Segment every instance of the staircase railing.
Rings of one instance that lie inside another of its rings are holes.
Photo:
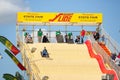
[[[31,60],[30,62],[31,56],[29,56],[29,59],[27,55],[26,57],[26,53],[30,53],[30,47],[29,49],[28,44],[27,46],[25,42],[24,44],[21,40],[21,39],[17,33],[17,42],[20,48],[22,56],[23,64],[26,68],[28,70],[26,71],[29,77],[29,80],[41,80],[38,74],[32,72],[32,67],[30,66],[31,64]]]
[[[118,43],[105,31],[103,27],[101,27],[101,32],[102,34],[100,35],[104,35],[106,42],[105,40],[106,44],[106,45],[110,50],[112,54],[119,54],[120,52],[120,47]]]

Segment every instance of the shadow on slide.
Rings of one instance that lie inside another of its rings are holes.
[[[111,69],[111,70],[106,69],[106,67],[105,67],[103,59],[101,55],[99,54],[95,54],[93,51],[92,46],[90,40],[87,40],[85,43],[87,46],[89,53],[90,57],[93,58],[94,58],[98,61],[100,69],[101,69],[102,73],[114,75],[114,80],[119,80],[117,75],[115,71],[116,70]]]

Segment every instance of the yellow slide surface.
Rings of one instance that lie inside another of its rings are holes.
[[[28,48],[30,48],[30,51],[32,48],[36,48],[35,52],[31,53],[26,53],[26,57],[27,56],[29,57],[30,65],[32,69],[32,73],[36,74],[37,76],[35,77],[34,75],[35,80],[37,79],[38,75],[41,80],[44,76],[48,76],[49,79],[47,80],[101,80],[102,73],[99,67],[99,65],[96,59],[90,57],[88,51],[87,46],[84,44],[75,44],[59,43],[36,43],[32,44],[27,44]],[[40,50],[41,52],[44,48],[45,46],[48,51],[50,58],[45,58],[41,57]]]

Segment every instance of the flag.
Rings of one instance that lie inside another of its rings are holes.
[[[8,39],[2,36],[0,36],[0,42],[4,45],[15,55],[16,55],[20,52]]]
[[[7,74],[3,74],[3,78],[6,80],[16,80],[18,79],[14,76],[10,74],[6,73]]]
[[[26,70],[26,69],[19,61],[11,52],[6,49],[5,50],[5,51],[14,62],[21,70]]]

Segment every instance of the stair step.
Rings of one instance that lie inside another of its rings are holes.
[[[103,48],[108,55],[110,55],[111,54],[109,50],[108,49],[104,44],[100,43],[99,45]]]

